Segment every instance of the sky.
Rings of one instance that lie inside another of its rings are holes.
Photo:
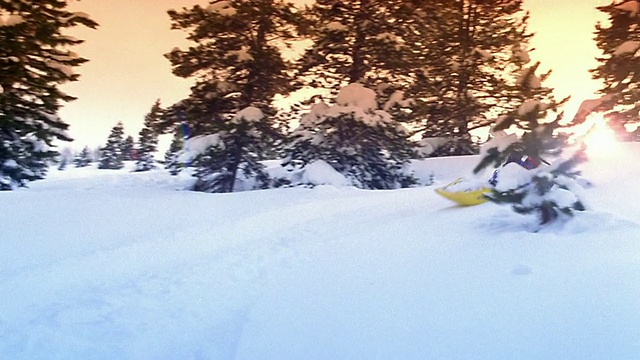
[[[112,127],[119,121],[123,122],[126,134],[137,138],[146,115],[157,98],[166,107],[188,96],[191,82],[172,75],[169,61],[162,56],[175,47],[185,47],[189,45],[184,32],[170,29],[170,20],[166,12],[170,8],[178,9],[199,4],[207,4],[208,0],[71,0],[68,7],[73,11],[84,11],[100,24],[97,31],[80,27],[70,30],[71,34],[86,41],[73,50],[91,61],[75,69],[81,76],[79,81],[63,85],[62,89],[78,99],[63,106],[60,112],[62,119],[70,125],[69,134],[75,139],[73,143],[59,145],[80,149],[85,145],[94,148],[105,144]],[[525,0],[524,6],[531,14],[529,29],[536,34],[531,43],[536,50],[530,54],[534,60],[541,60],[541,70],[553,69],[553,73],[546,85],[555,88],[558,98],[572,95],[572,101],[564,108],[569,115],[582,100],[593,97],[599,85],[591,79],[588,70],[596,66],[595,58],[598,54],[592,35],[598,20],[603,20],[595,7],[608,4],[611,0]]]

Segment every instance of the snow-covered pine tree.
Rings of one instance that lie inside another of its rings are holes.
[[[410,48],[401,36],[402,30],[398,25],[400,1],[360,0],[347,2],[341,1],[319,0],[305,14],[308,21],[314,25],[307,31],[314,43],[301,58],[300,80],[306,85],[327,89],[338,96],[332,109],[341,109],[335,114],[318,114],[328,107],[323,102],[314,106],[310,114],[304,115],[299,128],[294,132],[287,150],[285,164],[300,162],[304,164],[323,159],[339,172],[347,176],[358,186],[363,188],[382,189],[411,185],[413,178],[403,175],[401,169],[413,152],[414,144],[407,140],[409,135],[389,113],[396,104],[403,103],[401,88],[409,79],[410,67],[407,58]],[[355,94],[365,97],[359,100],[349,97]],[[358,109],[358,103],[367,104]]]
[[[46,175],[47,160],[54,158],[58,153],[52,149],[52,142],[56,140],[71,141],[66,132],[68,126],[56,115],[62,103],[70,101],[75,98],[59,90],[59,85],[78,79],[78,75],[73,73],[73,68],[87,61],[70,50],[70,46],[80,44],[81,40],[63,34],[63,30],[80,25],[94,28],[98,25],[84,13],[74,13],[66,10],[67,2],[56,0],[25,0],[21,1],[0,1],[0,190],[10,190],[18,186],[24,186],[30,181],[41,179]]]
[[[136,152],[137,159],[135,171],[148,171],[156,168],[156,162],[154,158],[154,155],[157,150],[158,141],[158,137],[153,128],[155,124],[159,123],[162,116],[162,110],[159,99],[157,100],[152,107],[149,113],[145,116],[144,125],[139,134],[138,145]]]
[[[502,137],[498,136],[482,146],[484,154],[474,171],[477,173],[491,165],[499,169],[494,180],[494,186],[488,197],[490,201],[502,204],[511,204],[514,211],[524,214],[535,213],[538,217],[539,224],[544,225],[553,221],[563,214],[570,216],[575,211],[581,211],[586,208],[577,194],[579,186],[574,179],[579,173],[574,168],[587,159],[583,148],[576,148],[571,154],[567,155],[569,133],[566,129],[579,124],[583,121],[577,118],[567,124],[562,122],[562,114],[556,116],[554,120],[549,120],[550,112],[557,112],[558,108],[566,99],[559,103],[542,101],[535,94],[541,82],[535,72],[539,64],[524,69],[516,84],[520,89],[521,95],[531,97],[522,103],[517,109],[499,117],[492,130],[495,135],[514,127],[522,132],[521,136]],[[527,158],[531,168],[527,168],[518,163]],[[553,162],[548,166],[534,167],[546,160]]]
[[[635,0],[626,0],[622,1],[612,1],[609,5],[597,7],[597,9],[608,16],[608,21],[596,24],[595,38],[597,46],[602,52],[602,56],[598,58],[599,65],[591,71],[593,78],[602,81],[604,86],[599,92],[604,95],[616,96],[617,101],[611,102],[602,110],[607,110],[607,118],[610,126],[615,129],[622,140],[640,140],[640,122],[638,116],[640,109],[640,93],[636,90],[640,84],[640,78],[637,70],[640,66],[640,59],[637,55],[640,48],[640,3]]]
[[[75,157],[75,151],[69,147],[64,147],[60,152],[58,156],[59,163],[58,165],[58,169],[60,170],[64,170],[69,163],[73,162],[73,161]]]
[[[197,155],[191,165],[197,169],[194,176],[198,178],[193,189],[197,191],[210,192],[228,192],[264,188],[269,187],[269,178],[258,158],[255,154],[263,153],[270,140],[274,138],[274,130],[269,122],[264,120],[265,116],[259,108],[249,107],[242,110],[230,121],[226,123],[227,130],[222,130],[212,135],[194,138],[188,141],[187,145],[188,151],[197,149],[188,149],[195,146],[198,141],[206,141],[208,145],[198,147],[207,149],[202,153]]]
[[[135,148],[136,150],[135,142],[134,138],[130,135],[129,135],[124,138],[124,139],[121,146],[121,152],[122,160],[124,161],[128,161],[135,160],[136,154]]]
[[[73,161],[76,168],[89,166],[88,165],[92,162],[89,147],[85,146],[80,153],[77,154]]]
[[[187,50],[175,49],[166,55],[173,65],[173,74],[186,78],[196,78],[189,97],[169,108],[163,126],[167,129],[175,129],[183,122],[189,126],[193,137],[204,135],[218,137],[220,143],[193,160],[193,165],[198,167],[195,175],[200,179],[195,188],[205,191],[232,191],[236,189],[236,179],[225,174],[253,173],[257,178],[263,178],[265,174],[256,161],[278,136],[273,119],[275,112],[272,107],[273,98],[277,94],[286,95],[292,88],[290,66],[282,59],[280,47],[293,40],[299,17],[292,5],[279,0],[215,1],[205,8],[198,6],[180,11],[171,10],[172,28],[189,32],[189,40],[196,43]],[[222,175],[210,184],[206,182],[216,173]]]
[[[404,21],[404,28],[408,29],[405,39],[414,47],[411,62],[415,68],[416,80],[406,94],[415,101],[411,115],[415,125],[421,129],[423,138],[441,138],[449,140],[435,155],[468,154],[476,152],[477,146],[470,135],[473,130],[491,125],[496,114],[506,113],[515,109],[525,100],[513,84],[521,70],[523,58],[531,35],[527,31],[528,14],[522,10],[522,0],[436,0],[409,2],[405,5],[412,16]]]
[[[169,147],[166,151],[164,155],[164,161],[163,159],[164,168],[168,170],[173,175],[177,175],[180,171],[180,165],[177,159],[178,153],[183,150],[184,146],[184,141],[183,137],[176,130],[173,137]]]
[[[101,150],[101,154],[98,166],[99,169],[120,169],[124,167],[121,147],[123,143],[124,131],[122,122],[118,122],[112,129],[108,138],[107,143]]]
[[[350,84],[340,90],[336,98],[336,104],[331,106],[321,103],[314,106],[309,113],[302,117],[299,128],[291,135],[292,142],[286,150],[287,156],[282,164],[286,166],[300,164],[304,166],[315,161],[324,161],[346,177],[357,187],[368,189],[390,189],[408,186],[416,182],[411,176],[404,174],[403,169],[413,154],[406,136],[406,130],[391,118],[387,112],[378,109],[374,91],[359,84]]]

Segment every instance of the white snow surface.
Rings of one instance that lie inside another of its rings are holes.
[[[326,162],[322,160],[317,160],[308,164],[301,169],[292,170],[292,173],[287,176],[291,179],[292,183],[299,184],[319,185],[340,186],[347,186],[352,185],[351,181],[337,171],[330,165]]]
[[[640,169],[631,165],[640,155],[640,144],[626,144],[624,153],[583,165],[584,176],[595,184],[585,191],[594,209],[579,213],[569,221],[531,233],[532,219],[492,203],[458,208],[432,190],[469,173],[478,161],[476,156],[425,159],[411,163],[417,177],[435,176],[434,186],[384,191],[365,191],[346,186],[326,185],[313,188],[287,188],[226,194],[207,194],[180,190],[193,180],[183,174],[173,178],[163,170],[139,173],[131,172],[133,164],[122,170],[98,170],[93,167],[51,171],[47,179],[31,183],[30,188],[0,193],[0,334],[0,358],[9,359],[538,359],[638,359],[640,352],[640,203],[637,199]]]

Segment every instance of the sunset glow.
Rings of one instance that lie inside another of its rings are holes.
[[[116,0],[84,0],[68,2],[72,11],[84,11],[101,25],[97,30],[79,28],[72,31],[71,35],[87,41],[73,50],[91,61],[75,70],[82,76],[78,82],[68,84],[62,89],[79,99],[66,105],[61,112],[61,116],[70,126],[70,134],[75,140],[71,146],[80,150],[85,144],[94,147],[103,144],[111,128],[120,120],[125,124],[125,134],[136,135],[142,127],[144,116],[156,100],[160,99],[163,106],[173,104],[188,95],[192,81],[179,78],[172,74],[170,65],[163,55],[175,47],[186,47],[190,45],[184,33],[170,29],[170,20],[166,12],[170,8],[178,9],[185,7],[208,4],[209,0],[178,0],[169,2]],[[534,33],[531,44],[536,49],[531,54],[533,60],[541,60],[541,70],[554,70],[546,85],[554,88],[558,99],[571,95],[571,101],[566,105],[576,107],[578,99],[591,97],[600,86],[596,81],[592,80],[587,70],[596,66],[595,58],[598,54],[593,38],[593,32],[598,21],[604,20],[598,12],[596,6],[609,4],[611,0],[524,0],[524,9],[530,12],[530,32]],[[308,3],[312,0],[295,0],[299,4]]]
[[[583,142],[587,147],[587,154],[592,158],[610,157],[620,152],[620,145],[617,139],[615,131],[610,128],[607,123],[602,114],[598,113],[589,118],[588,122],[591,124],[589,129],[583,137]]]

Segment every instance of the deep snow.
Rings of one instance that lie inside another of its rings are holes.
[[[463,209],[434,194],[434,188],[469,173],[479,160],[475,157],[436,158],[412,163],[417,175],[426,183],[431,176],[437,182],[432,186],[389,191],[367,191],[332,185],[222,194],[205,194],[180,190],[191,180],[186,176],[171,177],[162,170],[143,173],[86,168],[52,172],[46,180],[31,183],[29,188],[0,194],[0,358],[10,359],[640,359],[640,205],[637,186],[640,170],[633,166],[640,154],[639,144],[625,144],[624,150],[593,159],[582,168],[594,186],[583,191],[591,208],[563,225],[532,232],[532,220],[490,203]]]

